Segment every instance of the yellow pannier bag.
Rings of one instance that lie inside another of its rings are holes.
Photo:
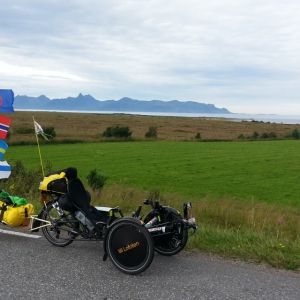
[[[41,191],[45,191],[53,193],[64,194],[67,192],[67,182],[66,173],[64,172],[62,172],[58,174],[53,174],[46,177],[45,176],[42,182],[40,182],[39,190],[40,189]]]
[[[0,221],[1,221],[12,227],[18,227],[22,225],[25,219],[26,218],[34,214],[34,209],[33,205],[28,203],[28,204],[16,207],[10,206],[5,204],[4,202],[0,201]]]

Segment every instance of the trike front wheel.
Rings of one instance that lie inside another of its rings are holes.
[[[188,231],[185,225],[184,227],[181,222],[182,218],[180,215],[176,215],[169,211],[165,211],[164,217],[163,215],[162,218],[167,224],[171,224],[171,232],[163,238],[154,239],[154,250],[161,255],[170,256],[177,254],[182,251],[185,247],[187,243],[188,239]]]

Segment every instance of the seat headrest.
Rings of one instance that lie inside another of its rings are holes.
[[[65,170],[66,176],[68,179],[78,178],[77,177],[77,169],[73,167],[70,167]]]
[[[73,167],[70,167],[56,171],[51,172],[45,175],[48,176],[56,174],[59,174],[63,172],[66,173],[66,177],[70,180],[70,179],[77,178],[77,169]]]

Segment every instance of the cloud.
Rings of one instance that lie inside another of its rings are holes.
[[[12,3],[0,0],[2,15],[0,19],[0,76],[1,88],[13,88],[15,94],[25,94],[33,96],[44,94],[51,98],[74,96],[80,93],[89,94],[99,100],[110,99],[118,99],[125,96],[143,100],[159,99],[164,100],[197,101],[247,113],[294,113],[298,103],[300,71],[299,51],[300,47],[300,24],[298,20],[300,5],[297,1],[242,1],[230,0],[205,2],[193,0],[180,1],[154,0],[144,0],[62,1],[41,1],[17,0]],[[288,99],[290,104],[281,106]]]

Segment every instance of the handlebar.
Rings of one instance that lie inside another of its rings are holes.
[[[132,217],[138,218],[140,214],[142,207],[142,205],[139,205],[137,210],[134,212],[133,211]]]
[[[159,200],[155,200],[155,202],[151,199],[146,199],[142,202],[146,205],[152,205],[150,206],[154,209],[158,209],[160,208],[160,204]]]

